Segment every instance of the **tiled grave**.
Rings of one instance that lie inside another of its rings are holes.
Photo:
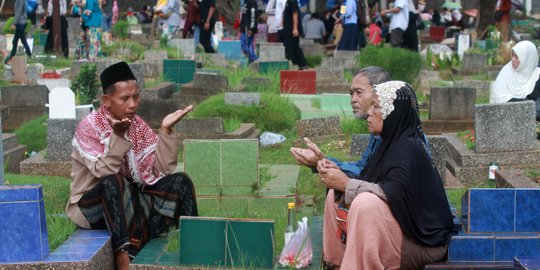
[[[287,94],[281,94],[286,98],[290,99],[300,112],[301,119],[306,119],[321,118],[333,116],[348,117],[352,117],[353,115],[352,109],[350,105],[346,106],[344,104],[344,98],[340,101],[343,104],[337,105],[330,104],[333,99],[335,98],[334,94],[322,95],[309,95]],[[340,109],[332,110],[322,110],[322,104],[325,103],[325,107],[332,108],[337,108],[338,105]],[[339,97],[338,99],[343,98]]]
[[[14,186],[0,185],[0,212],[2,217],[0,220],[0,236],[2,240],[0,243],[0,263],[11,263],[41,261],[49,254],[49,245],[46,224],[42,185],[20,185]]]
[[[316,94],[316,72],[313,70],[289,71],[281,70],[280,73],[280,93],[285,94]]]
[[[274,257],[273,242],[274,244],[274,223],[272,220],[252,219],[237,219],[215,218],[193,217],[180,217],[180,264],[185,265],[204,265],[230,267],[239,267],[272,268]],[[206,237],[199,237],[204,234]]]
[[[294,196],[296,188],[296,184],[301,166],[295,165],[271,164],[259,164],[259,169],[266,169],[269,175],[271,175],[273,178],[264,184],[259,190],[259,197],[290,197]]]
[[[261,43],[257,42],[258,50],[259,61],[280,61],[285,60],[285,47],[281,44],[283,43]]]
[[[227,60],[231,60],[238,61],[242,58],[241,45],[240,41],[236,40],[234,41],[220,41],[218,44],[218,53],[224,55]]]
[[[496,232],[540,232],[540,223],[536,222],[540,217],[540,189],[469,189],[462,199],[462,203],[463,223],[465,231],[471,233]]]
[[[259,61],[258,64],[259,67],[258,70],[260,74],[265,74],[277,72],[283,70],[289,70],[289,62],[287,61]]]
[[[185,58],[191,58],[195,56],[195,44],[193,39],[171,39],[168,44],[173,47],[179,48]]]
[[[195,65],[195,61],[191,60],[174,60],[168,59],[163,61],[163,75],[165,80],[180,84],[184,84],[193,81],[196,66]]]
[[[321,110],[326,111],[350,111],[352,110],[351,103],[351,96],[348,94],[338,94],[325,93],[321,94]]]
[[[514,259],[514,269],[517,270],[535,270],[540,269],[540,256],[516,256]]]
[[[224,195],[253,195],[251,186],[259,184],[258,173],[258,140],[244,139],[246,140],[184,140],[184,166],[185,172],[189,174],[195,184],[199,195],[221,196]]]

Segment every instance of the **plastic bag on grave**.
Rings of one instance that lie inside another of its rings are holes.
[[[284,142],[287,139],[281,134],[274,133],[266,131],[260,136],[259,141],[260,145],[264,147],[269,147],[278,145]]]
[[[308,221],[307,217],[303,217],[302,222],[298,222],[298,228],[292,237],[289,241],[284,247],[279,257],[279,265],[286,267],[293,267],[297,269],[305,268],[309,266],[312,261],[313,251],[311,238],[307,221]]]

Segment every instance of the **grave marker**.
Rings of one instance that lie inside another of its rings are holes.
[[[476,142],[475,151],[479,153],[500,152],[507,152],[529,151],[537,148],[535,113],[535,105],[533,101],[526,101],[522,102],[514,102],[498,104],[475,105],[475,130]]]
[[[71,89],[66,87],[60,87],[53,89],[49,95],[49,119],[71,119],[76,118],[75,101],[75,95]]]

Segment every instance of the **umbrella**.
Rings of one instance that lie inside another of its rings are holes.
[[[445,2],[442,6],[443,8],[447,8],[451,10],[452,9],[461,9],[462,7],[460,3],[456,2]]]
[[[464,13],[464,14],[468,15],[472,17],[477,17],[478,13],[478,9],[467,9],[469,10],[465,10]]]

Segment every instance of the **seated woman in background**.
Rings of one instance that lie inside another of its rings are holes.
[[[535,100],[540,96],[540,68],[538,68],[539,61],[537,47],[530,41],[521,41],[512,48],[512,57],[511,62],[507,63],[501,70],[493,86],[491,103],[502,103],[512,101]]]
[[[451,236],[457,232],[458,228],[454,223],[442,182],[424,143],[416,96],[410,85],[400,81],[389,81],[375,86],[367,121],[370,132],[381,136],[382,142],[378,149],[368,161],[365,169],[357,179],[350,179],[327,159],[320,160],[317,167],[322,182],[329,188],[324,213],[323,254],[326,262],[344,269],[422,269],[425,264],[445,259]],[[347,230],[345,237],[339,230],[346,219]],[[343,217],[343,207],[348,209],[347,217]]]

